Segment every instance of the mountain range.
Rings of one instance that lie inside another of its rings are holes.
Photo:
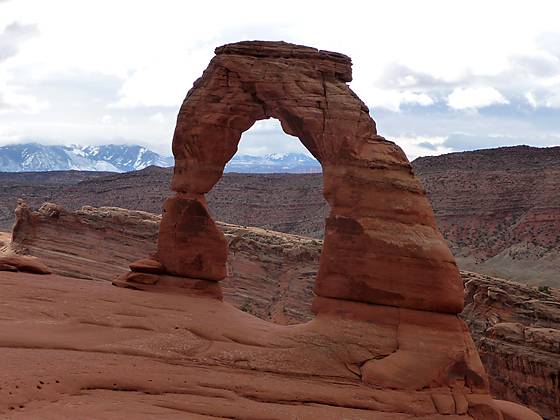
[[[33,172],[69,170],[117,172],[125,172],[143,169],[151,165],[162,166],[173,166],[173,158],[162,156],[144,147],[136,145],[114,145],[89,146],[73,145],[69,146],[59,145],[43,145],[36,143],[9,145],[0,147],[0,172]]]
[[[149,166],[173,167],[173,157],[161,155],[142,146],[136,145],[117,145],[113,144],[96,146],[66,145],[43,145],[36,143],[9,145],[0,147],[0,172],[36,172],[74,170],[83,171],[126,172],[144,169]],[[226,167],[225,172],[260,173],[312,173],[321,171],[321,166],[315,159],[308,155],[301,153],[276,153],[262,156],[240,155],[235,155]]]

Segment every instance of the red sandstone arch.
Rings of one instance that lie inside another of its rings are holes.
[[[253,41],[226,45],[216,49],[216,55],[188,93],[180,110],[173,139],[175,164],[172,188],[177,194],[166,201],[159,236],[157,258],[167,273],[177,276],[218,281],[226,276],[227,242],[208,213],[204,196],[222,176],[224,166],[235,153],[242,133],[260,119],[277,118],[286,133],[296,136],[323,165],[324,195],[332,209],[326,223],[323,251],[315,289],[317,296],[314,307],[317,312],[337,305],[335,300],[328,302],[326,298],[356,301],[440,312],[459,313],[463,305],[462,283],[454,259],[437,228],[432,208],[404,153],[398,146],[378,135],[367,107],[347,85],[351,80],[351,59],[344,55],[286,43]]]

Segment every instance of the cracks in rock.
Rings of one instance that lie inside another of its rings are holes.
[[[321,149],[324,149],[325,145],[325,136],[327,117],[326,113],[329,107],[328,100],[327,88],[325,78],[325,76],[323,72],[321,72],[321,81],[323,89],[323,93],[325,102],[325,106],[321,107],[323,118],[322,124],[321,145]],[[322,154],[324,157],[324,150],[322,150]]]

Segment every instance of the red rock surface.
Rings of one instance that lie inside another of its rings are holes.
[[[130,261],[136,261],[130,266],[137,274],[161,272],[161,265],[154,260],[141,259],[144,255],[155,253],[157,236],[161,217],[153,214],[110,207],[101,208],[85,207],[75,212],[71,212],[49,202],[36,211],[31,211],[25,204],[19,207],[18,233],[6,250],[12,253],[30,254],[48,263],[51,270],[57,274],[84,279],[112,281],[116,277],[127,273]],[[258,228],[247,228],[221,223],[217,223],[229,243],[228,269],[227,278],[222,282],[223,292],[227,301],[261,318],[283,324],[303,322],[311,318],[311,301],[313,297],[313,281],[316,275],[322,242],[314,239],[279,233]],[[156,282],[145,275],[141,282]]]
[[[285,43],[244,42],[216,48],[216,55],[189,92],[180,110],[173,140],[175,163],[172,188],[178,194],[166,201],[156,256],[168,273],[180,276],[219,280],[225,277],[224,241],[214,227],[206,210],[204,197],[221,178],[225,164],[235,153],[242,133],[260,119],[278,118],[286,132],[297,137],[322,164],[324,196],[331,207],[326,222],[324,242],[315,289],[317,295],[332,299],[331,305],[347,300],[450,313],[460,313],[463,303],[460,276],[452,255],[437,229],[432,209],[418,180],[413,176],[410,164],[400,147],[378,135],[366,105],[346,85],[351,79],[351,61],[343,55]],[[193,210],[196,202],[200,208]]]
[[[36,274],[51,274],[50,269],[41,261],[37,257],[18,255],[0,255],[0,271],[18,271]]]
[[[545,342],[555,339],[554,331],[560,331],[560,293],[552,289],[551,295],[538,292],[531,288],[502,280],[470,273],[463,273],[464,282],[468,282],[467,305],[462,315],[473,333],[475,342],[490,377],[490,386],[494,396],[526,404],[549,418],[555,418],[560,410],[558,391],[551,374],[560,370],[557,351],[543,349]],[[228,277],[222,283],[224,300],[246,312],[262,319],[285,325],[306,322],[313,319],[311,309],[313,281],[316,275],[322,241],[255,228],[247,228],[218,223],[229,243]],[[158,232],[157,223],[144,223],[136,212],[112,208],[90,209],[73,213],[59,208],[58,212],[46,211],[50,204],[26,219],[34,224],[24,230],[37,235],[20,238],[28,248],[15,247],[46,258],[55,273],[100,280],[111,280],[110,270],[119,275],[127,271],[126,260],[120,253],[130,258],[129,242],[136,244],[134,259],[141,257],[146,250],[155,251],[154,239]],[[513,322],[518,325],[516,331],[532,330],[534,326],[553,333],[544,335],[545,339],[530,339],[536,334],[496,335],[494,331],[504,331],[500,324],[494,329],[504,319],[507,326]],[[137,271],[153,270],[154,261],[144,261],[137,267]],[[97,236],[97,232],[104,232],[113,239],[109,242]],[[148,221],[159,220],[158,216],[141,213]],[[505,303],[495,297],[509,296]],[[473,304],[475,294],[477,305]],[[57,253],[53,259],[54,249]]]
[[[492,393],[500,398],[521,403],[529,406],[548,419],[560,419],[560,289],[546,289],[542,292],[530,287],[511,282],[473,273],[462,273],[466,284],[466,306],[461,316],[465,319],[477,345],[479,353],[489,375]]]
[[[268,419],[341,419],[440,419],[499,418],[493,402],[485,392],[485,377],[482,369],[473,370],[479,357],[456,316],[357,303],[348,304],[368,307],[369,322],[322,313],[310,323],[286,327],[263,321],[218,300],[173,294],[145,292],[113,287],[107,282],[93,282],[50,275],[48,281],[33,275],[5,272],[0,275],[3,303],[0,307],[0,342],[3,366],[0,382],[0,414],[11,419],[60,418],[205,418],[199,416]]]
[[[560,166],[560,147],[538,148],[519,146],[470,152],[454,153],[436,157],[426,157],[417,159],[413,162],[415,171],[422,180],[434,206],[440,230],[448,241],[461,268],[531,284],[546,284],[560,288]]]

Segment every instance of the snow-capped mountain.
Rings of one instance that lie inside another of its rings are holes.
[[[0,146],[0,172],[33,172],[70,170],[91,171],[127,172],[146,168],[151,165],[163,167],[173,166],[174,162],[173,157],[161,155],[141,146],[135,145],[113,145],[89,146],[75,145],[71,146],[53,145],[43,145],[34,143]],[[275,153],[262,156],[240,155],[235,155],[225,168],[225,172],[258,173],[312,173],[321,171],[321,166],[313,157],[302,153]]]
[[[225,172],[258,173],[314,173],[321,172],[321,166],[317,160],[307,154],[299,153],[275,153],[262,156],[240,155],[236,155],[226,164]]]
[[[43,145],[35,143],[19,144],[0,147],[0,172],[21,172],[67,170],[125,172],[142,169],[150,165],[163,166],[173,166],[173,158],[160,155],[144,147],[136,145],[123,145],[77,146]]]

